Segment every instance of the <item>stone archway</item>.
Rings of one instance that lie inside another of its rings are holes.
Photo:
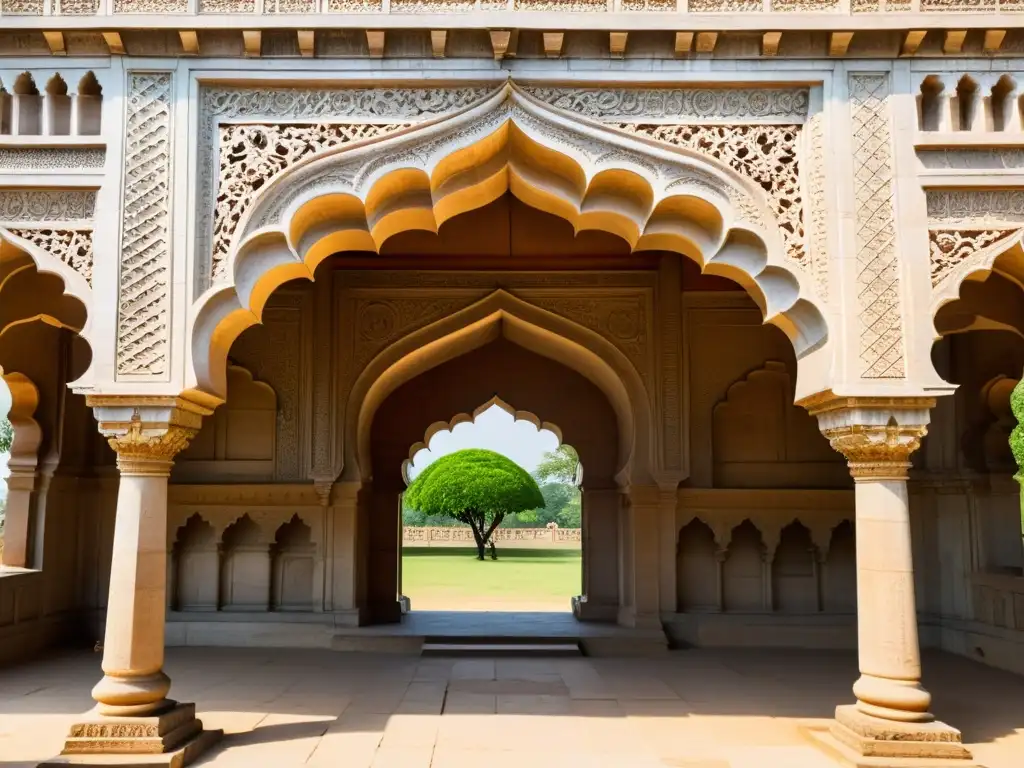
[[[577,231],[602,230],[622,237],[632,250],[674,251],[694,260],[706,273],[726,276],[741,284],[757,302],[766,321],[779,326],[792,341],[800,363],[798,395],[826,389],[830,360],[828,326],[810,275],[787,259],[779,225],[759,186],[708,155],[629,134],[554,108],[508,84],[471,106],[451,115],[319,153],[297,163],[265,185],[236,228],[223,273],[224,280],[204,293],[191,310],[189,340],[190,367],[186,388],[190,396],[216,401],[223,398],[226,355],[232,341],[248,326],[260,322],[267,299],[280,284],[295,278],[311,279],[317,264],[334,253],[354,250],[376,252],[391,235],[415,229],[431,231],[458,214],[482,207],[508,191],[529,205],[569,221]]]
[[[372,499],[367,523],[368,611],[372,621],[397,620],[400,541],[394,515],[400,514],[400,497],[405,488],[404,465],[412,445],[421,444],[423,436],[447,414],[460,412],[467,403],[501,400],[523,404],[530,413],[550,414],[559,424],[560,439],[576,447],[586,471],[584,478],[583,600],[575,602],[587,608],[585,618],[615,619],[618,607],[618,516],[620,461],[619,416],[603,388],[566,362],[523,345],[512,327],[510,336],[501,330],[506,321],[497,316],[491,322],[492,332],[478,336],[478,343],[445,354],[436,349],[432,358],[389,384],[370,414],[360,421],[367,433],[360,442],[368,443],[369,456],[360,460],[373,471],[364,483]]]

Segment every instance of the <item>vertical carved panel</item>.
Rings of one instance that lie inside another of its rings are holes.
[[[126,138],[124,164],[123,218],[121,244],[119,308],[117,340],[117,375],[164,376],[168,371],[168,356],[170,297],[170,194],[172,99],[172,74],[168,72],[140,72],[129,74],[126,108]]]
[[[818,293],[822,301],[827,301],[829,289],[828,280],[829,261],[828,244],[828,213],[827,202],[828,196],[826,180],[825,159],[826,151],[825,146],[824,113],[820,111],[810,117],[808,123],[809,145],[809,171],[808,175],[809,201],[809,234],[810,266]]]
[[[660,374],[664,469],[670,472],[683,469],[683,457],[682,444],[684,429],[682,422],[680,365],[682,344],[681,279],[679,258],[663,257],[659,266],[658,309],[660,332]]]
[[[871,379],[892,379],[905,377],[898,259],[895,240],[893,169],[888,101],[889,91],[888,74],[849,75],[852,124],[858,306],[859,310],[861,377]]]

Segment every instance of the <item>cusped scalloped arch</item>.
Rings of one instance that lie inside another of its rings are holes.
[[[801,359],[818,355],[828,344],[828,325],[809,276],[785,259],[778,225],[758,187],[724,164],[686,148],[666,146],[569,115],[507,85],[481,101],[454,114],[373,139],[352,143],[306,158],[269,181],[238,227],[230,251],[227,279],[207,291],[197,301],[191,321],[193,387],[209,395],[222,398],[224,364],[230,343],[247,327],[260,321],[268,297],[280,284],[299,277],[311,279],[316,266],[331,254],[348,250],[377,251],[390,236],[408,230],[436,231],[449,218],[486,205],[508,192],[529,205],[569,221],[577,231],[600,230],[620,235],[635,250],[673,250],[695,261],[705,272],[729,277],[742,285],[759,305],[766,320],[784,330]],[[799,388],[807,393],[825,386],[816,379]],[[821,378],[828,365],[815,364],[813,377]]]
[[[458,413],[447,421],[441,421],[435,422],[428,426],[421,441],[417,441],[410,447],[407,458],[402,464],[402,476],[407,485],[410,481],[408,471],[414,462],[416,454],[423,450],[429,450],[430,443],[437,434],[444,432],[452,432],[456,426],[465,423],[474,423],[479,416],[494,405],[513,417],[514,421],[524,421],[533,425],[538,431],[545,430],[553,433],[559,444],[563,444],[563,434],[561,428],[554,424],[541,420],[535,413],[528,411],[518,410],[501,398],[496,395],[468,413]]]

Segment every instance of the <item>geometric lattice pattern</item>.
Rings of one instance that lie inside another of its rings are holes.
[[[172,74],[168,72],[130,73],[127,98],[123,217],[120,268],[120,304],[118,310],[117,375],[163,375],[167,373],[170,297],[170,206]]]
[[[858,305],[860,324],[860,345],[861,377],[871,379],[896,379],[905,377],[899,269],[895,237],[893,170],[888,105],[889,87],[888,74],[856,74],[849,77],[852,123]]]

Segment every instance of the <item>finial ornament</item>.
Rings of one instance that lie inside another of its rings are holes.
[[[161,424],[148,428],[142,420],[139,409],[135,408],[125,433],[108,437],[108,443],[117,454],[118,467],[122,474],[141,475],[164,475],[169,474],[175,456],[185,449],[196,433],[196,429],[173,424],[167,425]]]

